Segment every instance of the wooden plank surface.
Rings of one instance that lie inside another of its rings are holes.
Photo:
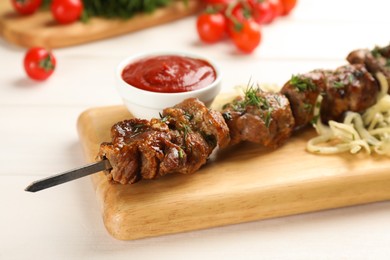
[[[109,233],[117,239],[126,240],[207,228],[268,218],[386,200],[390,199],[390,164],[388,158],[379,156],[355,155],[320,156],[305,152],[306,141],[315,133],[311,130],[294,135],[287,144],[275,151],[268,151],[252,144],[243,144],[228,150],[214,154],[208,164],[194,175],[169,175],[158,180],[142,181],[133,185],[117,185],[109,183],[102,172],[92,176],[97,198],[101,207],[104,223]],[[79,136],[88,160],[93,162],[102,141],[110,141],[109,130],[115,122],[132,116],[123,106],[93,108],[86,111],[79,117],[78,124]]]
[[[112,37],[143,29],[172,21],[191,15],[199,11],[202,7],[201,0],[189,0],[187,5],[182,1],[175,1],[167,7],[160,8],[151,13],[138,14],[131,18],[126,20],[120,19],[114,19],[92,18],[86,23],[78,22],[67,25],[61,25],[56,23],[49,11],[41,11],[29,16],[22,16],[17,14],[13,9],[9,1],[0,1],[0,33],[7,41],[24,47],[41,46],[48,48],[57,48],[80,44]]]

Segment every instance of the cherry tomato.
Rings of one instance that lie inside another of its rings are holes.
[[[41,5],[42,4],[42,0],[13,0],[11,1],[14,8],[17,12],[23,15],[26,15],[34,13]]]
[[[247,2],[239,1],[234,6],[230,14],[240,22],[253,18],[252,8],[251,7]]]
[[[226,11],[226,17],[228,18],[227,25],[228,23],[227,30],[229,36],[233,35],[232,34],[231,30],[232,31],[238,23],[239,25],[245,21],[253,19],[252,14],[252,10],[250,6],[247,2],[242,1],[238,1],[233,5]]]
[[[247,20],[240,23],[236,23],[234,27],[231,31],[231,37],[233,41],[237,48],[245,53],[250,53],[254,51],[254,50],[259,44],[261,40],[261,33],[260,26],[253,20]]]
[[[282,15],[288,15],[295,6],[296,6],[297,0],[281,0],[282,6],[283,6],[283,10]]]
[[[248,2],[253,10],[253,16],[254,20],[260,24],[267,24],[271,22],[274,18],[275,16],[274,12],[275,12],[272,8],[270,3],[266,0],[248,0]]]
[[[211,5],[220,4],[227,5],[235,1],[233,0],[203,0],[203,2],[205,2],[207,4]]]
[[[34,47],[29,49],[24,58],[24,67],[27,74],[31,79],[37,80],[44,80],[48,78],[54,71],[56,64],[55,58],[51,52],[43,48],[39,47]]]
[[[197,31],[199,36],[201,40],[207,43],[214,43],[222,39],[224,36],[226,29],[226,19],[224,15],[220,13],[204,13],[200,15],[199,15],[197,19]]]
[[[278,17],[278,16],[282,15],[283,11],[283,5],[281,1],[282,0],[268,0],[271,6],[271,7],[274,11],[274,18]]]
[[[62,24],[68,24],[74,22],[80,18],[84,8],[81,0],[53,0],[50,7],[51,9],[52,14],[57,22],[61,23]]]

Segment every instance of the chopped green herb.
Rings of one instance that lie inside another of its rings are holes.
[[[281,106],[280,96],[278,95],[274,95],[274,98],[278,105],[279,106]]]
[[[299,92],[303,92],[309,90],[316,90],[317,88],[316,86],[310,78],[305,78],[304,76],[300,75],[292,75],[291,79],[290,80],[290,84],[294,86]]]
[[[333,83],[332,87],[337,88],[341,88],[345,87],[344,83],[341,81],[337,81],[333,82]]]
[[[381,56],[381,54],[380,49],[377,45],[372,51],[371,49],[371,54],[376,58],[382,57]]]
[[[311,110],[313,106],[311,105],[313,104],[308,103],[304,103],[303,106],[304,110],[309,111]]]
[[[179,156],[180,159],[184,158],[184,152],[181,148],[178,152]]]
[[[352,74],[351,73],[348,77],[349,83],[352,84],[354,82],[355,78],[356,77]]]
[[[265,120],[265,124],[267,128],[269,128],[271,121],[272,117],[271,119],[272,109],[271,107],[270,109],[268,109]]]
[[[170,116],[168,115],[164,116],[160,113],[159,112],[160,119],[162,123],[166,123],[170,118]]]
[[[270,106],[268,100],[263,97],[258,95],[259,92],[261,92],[260,88],[256,88],[250,87],[246,89],[244,98],[244,102],[243,106],[250,106],[250,105],[258,107],[264,109],[268,109]]]
[[[181,123],[181,127],[183,128],[179,129],[179,131],[182,131],[184,135],[184,139],[186,139],[187,135],[191,130],[190,126],[185,124]]]
[[[319,117],[319,115],[315,115],[311,121],[311,124],[314,124],[312,125],[317,124]]]
[[[136,124],[131,126],[131,130],[132,130],[134,134],[130,136],[132,137],[136,136],[142,132],[142,129],[146,126],[143,124]]]
[[[265,110],[269,109],[270,105],[267,99],[259,95],[261,91],[261,89],[250,86],[245,90],[243,99],[241,100],[236,100],[229,104],[227,104],[223,107],[227,108],[229,105],[232,106],[233,110],[237,111],[241,111],[245,110],[248,106],[254,106],[261,109]]]
[[[388,67],[390,67],[390,59],[389,57],[386,61],[386,62],[385,66]]]
[[[190,114],[186,111],[184,111],[184,115],[188,121],[191,121],[193,119],[194,115]]]

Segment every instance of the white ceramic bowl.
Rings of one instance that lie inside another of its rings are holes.
[[[116,71],[117,89],[123,100],[128,110],[136,117],[145,119],[158,118],[160,113],[165,108],[173,106],[188,98],[193,97],[197,98],[203,102],[208,106],[210,106],[216,96],[220,92],[221,86],[221,73],[216,63],[209,58],[194,54],[179,52],[151,52],[131,56],[124,59],[118,66]],[[147,91],[134,87],[123,80],[122,75],[123,69],[129,64],[147,57],[159,56],[160,55],[175,55],[199,59],[207,61],[214,69],[216,73],[216,80],[209,85],[200,89],[186,92],[174,93],[164,93]]]

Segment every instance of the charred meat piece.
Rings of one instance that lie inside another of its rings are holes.
[[[378,72],[383,73],[387,80],[390,86],[390,45],[383,47],[376,47],[370,51],[370,50],[366,49],[362,49],[353,51],[347,56],[347,59],[350,64],[361,64],[365,65],[368,71],[374,75]],[[390,93],[390,88],[387,92]]]
[[[290,102],[295,121],[295,129],[303,127],[309,124],[313,119],[313,110],[316,104],[316,100],[320,94],[324,97],[321,106],[321,119],[325,124],[330,120],[341,121],[346,111],[362,112],[375,103],[379,88],[377,82],[361,63],[354,65],[347,65],[340,67],[333,71],[327,70],[315,70],[308,73],[293,76],[282,88],[281,93],[285,95]]]
[[[183,110],[187,118],[189,119],[191,128],[195,131],[199,132],[204,136],[207,141],[218,144],[222,148],[228,145],[230,141],[229,129],[226,124],[223,117],[222,117],[221,113],[208,109],[204,104],[197,99],[191,98],[175,106],[175,107]]]
[[[246,92],[244,97],[238,97],[232,102],[224,105],[222,113],[229,127],[232,145],[243,141],[247,141],[257,143],[269,148],[275,148],[283,144],[291,135],[294,125],[294,119],[288,99],[283,95],[279,93],[270,93],[264,92],[259,89],[249,88]]]
[[[301,128],[307,125],[312,121],[313,117],[313,111],[317,99],[319,94],[323,92],[326,88],[326,75],[330,73],[330,71],[322,70],[315,70],[305,74],[293,75],[290,80],[286,83],[281,90],[281,94],[285,95],[288,99],[290,103],[292,111],[295,121],[295,129]]]
[[[109,178],[115,181],[124,184],[137,182],[141,177],[141,155],[139,151],[139,146],[143,144],[146,138],[150,139],[151,134],[157,132],[161,133],[161,131],[153,130],[150,121],[138,119],[133,119],[120,122],[114,125],[111,130],[112,143],[105,143],[101,144],[98,156],[100,159],[107,158],[112,166],[112,169],[106,172]],[[155,172],[155,169],[150,169],[154,172]]]
[[[338,68],[332,73],[328,74],[326,87],[323,100],[321,106],[321,118],[323,122],[327,122],[330,120],[334,120],[338,121],[343,119],[344,113],[348,111],[359,112],[364,112],[369,107],[375,104],[377,95],[379,91],[378,84],[374,78],[366,69],[363,64],[357,64],[355,65],[346,65]]]
[[[153,179],[169,173],[176,173],[189,174],[198,170],[201,166],[205,164],[208,158],[219,142],[223,145],[229,137],[229,130],[221,114],[208,110],[205,105],[196,99],[190,99],[184,101],[173,108],[169,108],[165,109],[161,118],[149,120],[135,119],[125,120],[114,125],[111,130],[112,143],[101,143],[98,159],[103,159],[107,158],[110,162],[112,169],[105,172],[109,179],[123,184],[134,183],[142,179]],[[209,123],[199,122],[200,119],[209,120]],[[196,108],[193,109],[186,109],[192,105]]]

